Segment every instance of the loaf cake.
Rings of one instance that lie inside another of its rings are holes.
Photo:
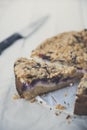
[[[31,99],[37,96],[37,95],[41,95],[41,94],[45,93],[62,88],[68,86],[69,84],[74,82],[82,77],[83,75],[82,73],[76,70],[77,69],[73,67],[61,66],[60,67],[56,65],[51,64],[47,64],[43,62],[36,62],[35,60],[23,58],[21,58],[17,60],[14,65],[15,78],[16,82],[16,87],[18,92],[20,96],[26,99]]]
[[[76,31],[62,33],[54,37],[48,39],[39,45],[36,49],[32,51],[31,57],[38,57],[44,60],[46,60],[53,63],[56,62],[60,64],[65,64],[67,65],[76,67],[79,70],[84,72],[86,71],[87,73],[87,29],[85,29],[83,30],[78,32],[74,32]]]
[[[81,80],[80,84],[79,84],[76,96],[75,106],[74,113],[80,115],[87,115],[87,74],[84,74],[84,76]]]

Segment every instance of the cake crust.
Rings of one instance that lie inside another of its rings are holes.
[[[81,80],[80,84],[79,84],[76,96],[75,106],[74,111],[75,114],[82,115],[87,115],[87,74],[84,74],[84,76]]]
[[[55,62],[62,64],[66,64],[71,66],[75,66],[76,68],[81,69],[87,70],[87,31],[85,28],[84,30],[77,32],[75,31],[62,33],[54,37],[48,39],[39,45],[36,49],[32,51],[31,57],[38,57],[44,60],[46,60],[54,63]]]
[[[61,66],[61,67],[50,64],[49,65],[43,62],[40,63],[33,60],[30,60],[25,58],[21,58],[17,60],[14,65],[14,69],[16,82],[16,87],[18,92],[20,96],[26,98],[26,99],[30,99],[42,94],[45,93],[59,89],[67,86],[71,83],[75,82],[76,80],[81,78],[83,74],[78,72],[74,67],[67,67]]]

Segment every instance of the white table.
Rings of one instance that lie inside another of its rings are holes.
[[[63,114],[63,113],[58,116],[55,115],[53,111],[51,111],[47,108],[42,106],[35,103],[32,104],[22,99],[17,100],[13,100],[12,96],[13,98],[14,93],[16,93],[14,81],[13,66],[14,61],[19,57],[23,56],[28,58],[31,51],[31,50],[35,48],[39,43],[48,37],[50,37],[64,31],[79,30],[80,30],[87,27],[87,20],[86,16],[87,8],[87,1],[85,0],[35,0],[1,0],[0,3],[0,41],[7,37],[13,33],[21,29],[27,25],[28,24],[42,16],[49,15],[49,18],[47,22],[35,33],[25,41],[21,40],[17,42],[4,52],[0,57],[0,74],[1,72],[0,81],[0,130],[42,130],[51,130],[55,129],[56,130],[58,129],[63,130],[67,129],[68,130],[86,130],[87,128],[87,118],[82,117],[74,119],[73,117],[70,121],[70,125],[66,119],[67,114]]]

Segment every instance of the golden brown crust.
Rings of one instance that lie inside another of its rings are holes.
[[[87,95],[86,97],[86,101],[84,102],[80,102],[80,103],[76,101],[75,103],[74,114],[81,115],[87,115]]]
[[[74,67],[63,67],[63,66],[59,68],[58,66],[50,64],[49,65],[45,63],[40,63],[33,60],[31,60],[24,58],[19,58],[15,63],[14,68],[16,83],[16,87],[18,92],[20,96],[25,98],[27,99],[31,99],[38,95],[52,91],[68,86],[71,83],[75,82],[76,80],[81,78],[83,74],[78,72]],[[39,64],[39,67],[36,66]]]
[[[87,74],[84,74],[84,77],[82,78],[80,83],[78,87],[76,98],[75,104],[74,113],[80,115],[87,115]]]
[[[83,30],[79,32],[70,32],[62,33],[54,37],[48,39],[37,47],[36,49],[32,51],[32,55],[30,56],[34,57],[36,56],[45,60],[47,60],[51,62],[60,62],[61,64],[65,64],[72,65],[78,68],[87,70],[87,30]]]
[[[23,94],[22,89],[22,85],[23,85],[21,81],[20,83],[20,80],[16,77],[15,76],[15,80],[16,88],[17,89],[19,96],[20,94],[21,99],[23,97],[22,92]]]
[[[78,87],[77,95],[87,95],[87,73],[83,75],[85,76],[82,78],[80,83]]]
[[[53,77],[54,79],[57,75],[58,76],[57,78],[61,79],[61,80],[65,78],[72,78],[78,76],[80,74],[82,74],[78,72],[78,74],[76,68],[72,67],[63,66],[59,66],[51,64],[49,64],[49,65],[44,62],[36,62],[35,60],[31,59],[30,60],[25,58],[19,58],[15,63],[14,68],[15,76],[16,74],[17,78],[19,78],[21,82],[25,82],[24,81],[28,83],[31,83],[33,80],[38,79],[48,79],[46,80],[51,79],[51,81]]]

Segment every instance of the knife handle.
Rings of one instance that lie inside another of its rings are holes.
[[[10,46],[16,41],[23,38],[19,33],[14,33],[16,34],[13,34],[6,39],[4,41],[0,42],[0,54],[7,48]]]

